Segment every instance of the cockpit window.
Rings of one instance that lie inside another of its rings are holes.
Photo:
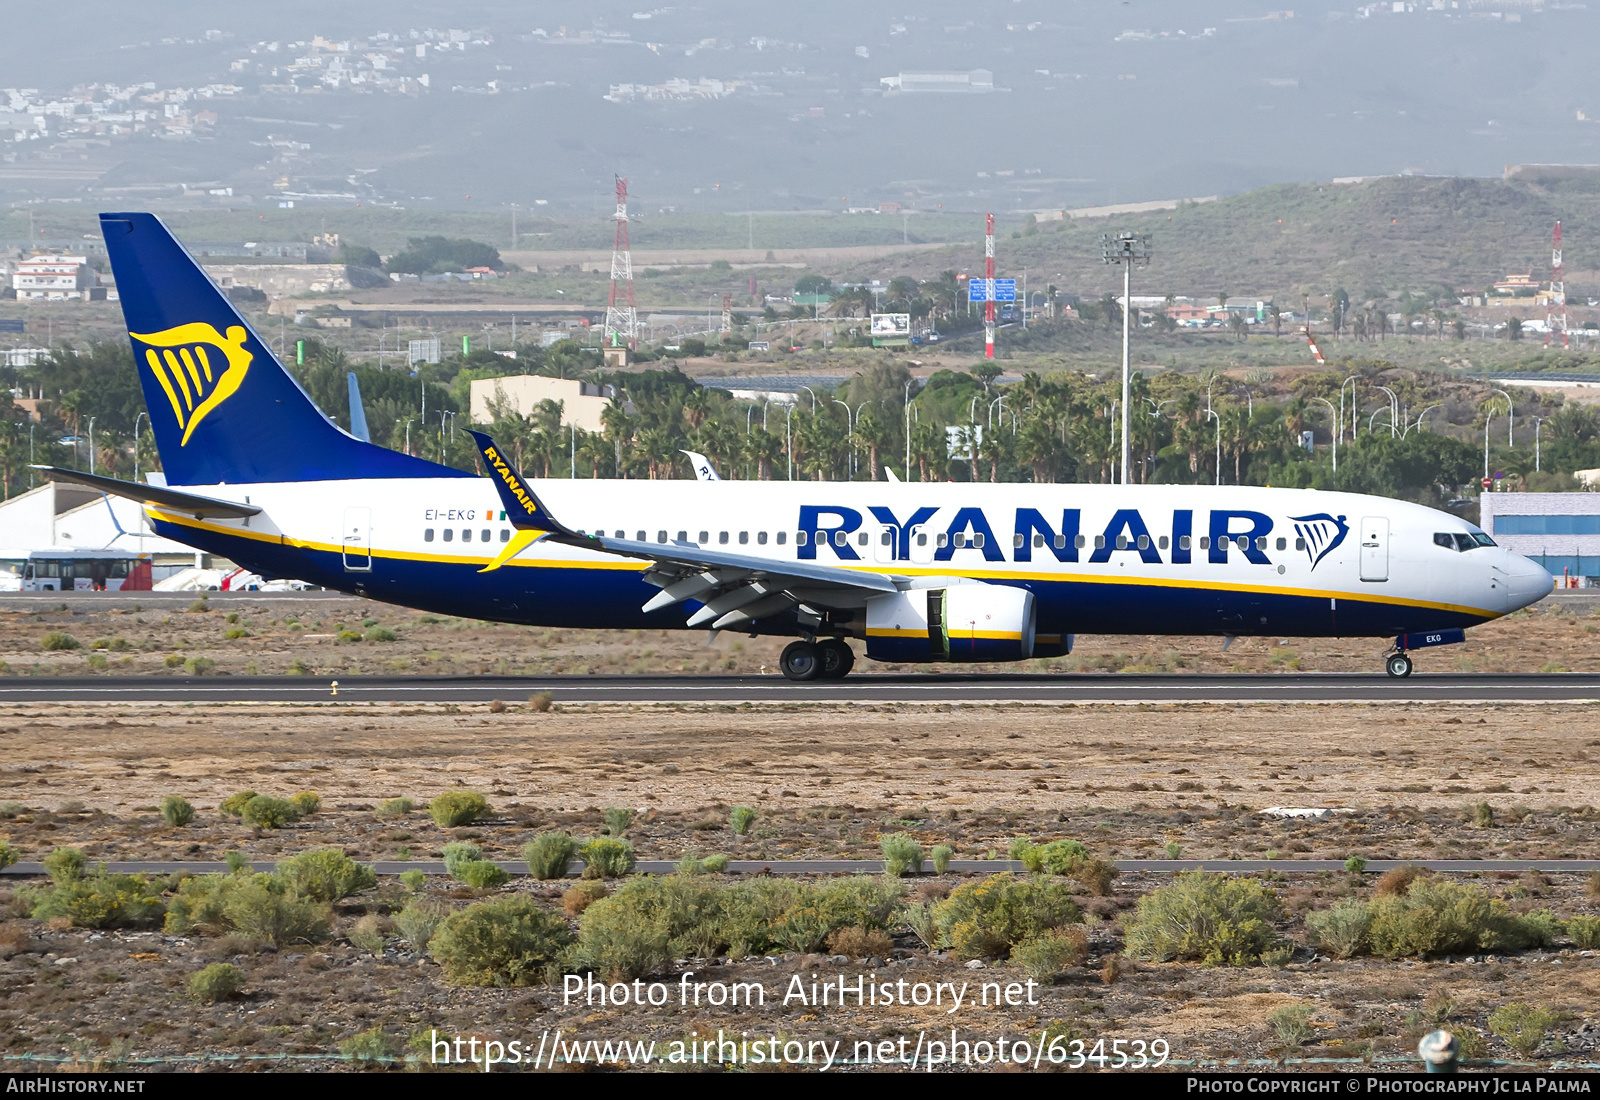
[[[1451,550],[1456,550],[1454,537],[1451,533],[1445,532],[1438,532],[1433,535],[1433,541],[1435,545]]]
[[[1491,537],[1481,531],[1475,532],[1471,535],[1477,546],[1493,547],[1497,545]]]
[[[1433,539],[1435,545],[1460,552],[1466,552],[1480,547],[1497,545],[1488,534],[1479,531],[1470,533],[1456,532],[1438,532],[1434,534]]]

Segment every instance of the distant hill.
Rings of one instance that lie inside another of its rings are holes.
[[[1094,296],[1120,286],[1120,276],[1100,262],[1100,235],[1125,229],[1150,234],[1155,262],[1135,274],[1135,294],[1186,294],[1211,300],[1223,290],[1234,296],[1273,297],[1284,306],[1343,287],[1355,301],[1407,291],[1448,298],[1464,287],[1483,288],[1509,271],[1532,272],[1537,280],[1548,279],[1551,230],[1556,219],[1562,220],[1569,296],[1600,291],[1600,179],[1542,178],[1512,182],[1466,178],[1385,177],[1344,185],[1321,183],[1271,186],[1169,211],[1041,224],[1036,234],[1012,240],[1009,226],[998,243],[999,269],[1008,276],[1030,272],[1030,288],[1053,282],[1065,291]],[[904,268],[922,277],[947,267],[980,271],[981,255],[968,246],[907,257]]]

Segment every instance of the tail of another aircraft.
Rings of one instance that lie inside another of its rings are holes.
[[[168,482],[175,485],[229,484],[371,478],[472,476],[365,442],[337,427],[313,402],[234,307],[156,216],[148,213],[104,213],[101,222],[152,425]]]

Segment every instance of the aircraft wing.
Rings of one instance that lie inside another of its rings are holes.
[[[910,583],[909,579],[871,570],[857,570],[806,562],[777,560],[707,548],[691,542],[660,543],[579,533],[556,520],[488,435],[472,432],[517,535],[483,571],[496,569],[532,543],[546,541],[653,563],[643,579],[662,590],[642,606],[647,613],[692,600],[704,605],[690,616],[685,625],[720,630],[794,611],[819,620],[818,609],[860,608],[870,594],[899,592]]]
[[[45,472],[60,480],[76,482],[106,493],[202,518],[218,516],[244,518],[259,514],[263,510],[258,506],[220,500],[168,488],[132,482],[45,465],[35,465],[31,468]]]

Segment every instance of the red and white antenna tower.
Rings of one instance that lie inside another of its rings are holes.
[[[987,299],[985,303],[985,357],[992,360],[995,356],[995,252],[994,215],[990,212],[986,217],[985,266]]]
[[[627,196],[627,180],[617,175],[614,244],[611,268],[608,306],[605,320],[604,337],[609,346],[636,348],[637,318],[628,231]]]
[[[1552,255],[1551,280],[1545,347],[1550,347],[1552,333],[1561,332],[1564,347],[1570,347],[1570,338],[1567,326],[1566,301],[1564,285],[1564,273],[1561,238],[1561,224],[1558,220],[1554,225]]]

